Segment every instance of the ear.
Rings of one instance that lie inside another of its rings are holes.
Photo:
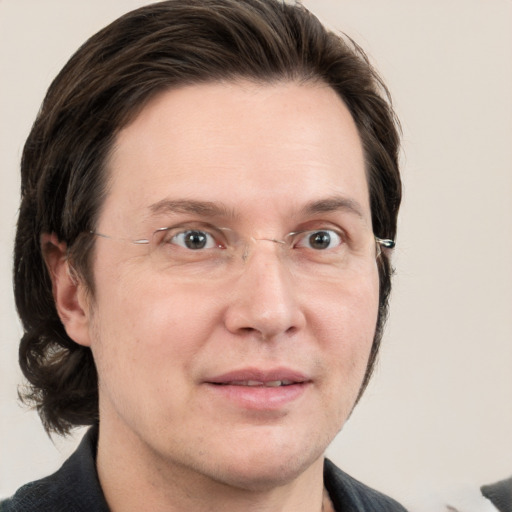
[[[86,286],[77,275],[70,263],[67,256],[67,247],[64,242],[60,242],[55,234],[41,234],[41,249],[52,283],[52,290],[57,312],[69,337],[80,345],[90,346],[91,342],[89,330],[90,324],[90,308]]]

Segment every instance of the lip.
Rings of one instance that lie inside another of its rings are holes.
[[[265,370],[254,368],[241,369],[221,374],[205,379],[204,383],[215,397],[239,408],[264,411],[265,410],[277,410],[282,409],[301,397],[312,383],[311,378],[301,372],[284,367]]]
[[[290,381],[294,383],[303,383],[311,380],[307,375],[289,368],[282,367],[265,370],[256,368],[250,368],[235,370],[205,379],[206,382],[214,384],[227,384],[231,382],[256,381],[264,383],[276,381]]]

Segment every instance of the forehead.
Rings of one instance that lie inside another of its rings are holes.
[[[194,85],[164,92],[152,100],[129,125],[120,131],[109,161],[110,189],[105,206],[105,214],[116,212],[119,221],[131,216],[144,217],[154,212],[154,205],[162,202],[188,200],[218,203],[238,214],[244,210],[257,215],[303,209],[304,205],[331,197],[343,197],[359,205],[364,214],[370,214],[363,152],[356,126],[347,108],[332,88],[322,83],[295,83],[255,84],[248,81]]]

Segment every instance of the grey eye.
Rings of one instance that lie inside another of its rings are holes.
[[[176,234],[171,238],[170,242],[181,247],[192,250],[210,249],[216,246],[215,240],[211,234],[207,232],[198,230],[188,230]]]
[[[342,242],[341,236],[335,230],[320,230],[316,231],[312,231],[306,232],[297,245],[299,247],[304,247],[319,250],[331,249],[339,246]]]

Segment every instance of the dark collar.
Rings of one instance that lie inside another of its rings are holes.
[[[392,499],[372,489],[353,478],[341,470],[329,460],[325,458],[324,467],[324,483],[334,507],[337,512],[406,512],[406,509]]]

